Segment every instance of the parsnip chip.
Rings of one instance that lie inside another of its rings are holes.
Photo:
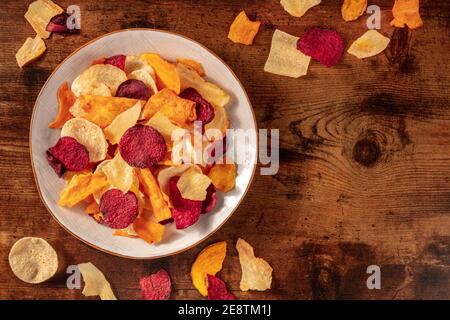
[[[145,85],[151,89],[152,93],[153,94],[157,94],[158,90],[156,83],[154,79],[150,73],[144,69],[139,69],[133,71],[127,75],[129,80],[130,79],[134,79],[142,81]]]
[[[253,247],[243,239],[239,238],[236,245],[236,248],[239,254],[239,260],[241,265],[242,275],[240,285],[240,289],[243,291],[253,290],[264,291],[271,288],[272,277],[272,273],[273,269],[271,267],[266,261],[261,258],[255,258]]]
[[[251,21],[247,16],[245,11],[241,11],[235,19],[231,25],[228,34],[228,38],[235,43],[239,43],[247,45],[251,45],[255,36],[258,33],[261,22],[257,21]]]
[[[146,217],[138,216],[134,222],[133,227],[136,232],[140,238],[149,243],[159,243],[162,239],[164,232],[164,225],[160,224],[153,215],[150,217]]]
[[[130,189],[133,183],[134,169],[129,164],[124,161],[119,151],[112,160],[102,167],[102,172],[107,178],[108,182],[111,186],[120,190],[124,193],[127,193]]]
[[[172,217],[171,211],[165,199],[157,182],[152,173],[149,169],[139,169],[137,172],[142,188],[144,192],[149,198],[155,220],[159,222],[169,219]]]
[[[284,9],[291,15],[297,17],[301,17],[310,9],[315,6],[319,5],[321,2],[321,0],[281,0],[280,2]]]
[[[186,125],[187,123],[192,122],[196,119],[196,108],[195,110],[196,103],[190,100],[184,99],[179,97],[171,90],[167,88],[164,88],[156,94],[151,97],[144,106],[142,114],[142,118],[147,119],[151,118],[156,113],[159,111],[172,121],[182,126]]]
[[[410,29],[415,29],[423,26],[423,22],[420,15],[419,10],[420,7],[419,0],[396,0],[392,9],[394,19],[390,22],[391,26],[403,28],[406,24]]]
[[[46,39],[50,36],[50,32],[46,30],[48,24],[53,17],[65,11],[53,2],[49,0],[39,0],[33,2],[29,5],[28,9],[24,16],[31,25],[36,32],[39,37]]]
[[[368,2],[367,0],[344,0],[343,5],[342,3],[341,13],[344,20],[348,22],[349,21],[353,21],[355,20],[366,12],[366,10]]]
[[[215,113],[212,121],[208,123],[204,126],[205,130],[206,131],[212,129],[216,129],[221,131],[222,135],[224,135],[225,137],[226,132],[229,127],[229,122],[226,110],[222,107],[218,106],[214,106]]]
[[[369,57],[374,56],[380,53],[385,50],[391,40],[375,30],[369,30],[360,37],[352,43],[347,52],[355,56],[360,59],[363,59]]]
[[[207,296],[207,275],[215,275],[222,269],[222,265],[226,255],[226,250],[227,246],[226,241],[220,241],[212,244],[204,248],[197,256],[191,268],[191,275],[192,281],[195,287],[203,296]]]
[[[21,68],[34,61],[40,57],[46,50],[46,46],[43,40],[37,35],[34,39],[29,37],[27,38],[25,42],[16,54],[16,61],[20,68]]]
[[[181,175],[177,183],[177,187],[180,192],[182,197],[185,199],[202,201],[206,199],[207,191],[208,186],[212,183],[209,177],[205,175],[195,167],[191,167]]]
[[[184,172],[193,166],[192,164],[182,164],[184,165],[180,165],[167,168],[160,170],[157,179],[161,192],[167,196],[169,195],[169,181],[172,177],[177,176],[179,176]]]
[[[170,89],[177,94],[181,93],[180,92],[180,78],[177,71],[175,65],[167,61],[162,58],[157,54],[151,53],[144,53],[139,57],[151,65],[155,71],[157,76],[162,83],[165,87]]]
[[[173,146],[172,135],[175,132],[179,132],[177,131],[178,129],[180,133],[185,130],[180,127],[175,125],[160,111],[158,111],[147,121],[146,125],[148,125],[159,131],[164,138],[168,146]]]
[[[142,104],[139,100],[134,106],[124,111],[117,116],[103,131],[107,140],[113,145],[119,143],[120,139],[123,135],[125,131],[136,124],[140,116]]]
[[[106,156],[108,148],[108,144],[106,140],[103,132],[100,127],[93,123],[83,118],[74,118],[67,121],[62,128],[61,137],[67,136],[71,137],[75,139],[81,144],[86,147],[89,153],[89,158],[90,162],[98,162],[104,160]]]
[[[216,85],[203,79],[193,68],[187,65],[182,63],[177,63],[177,70],[181,80],[181,89],[182,91],[190,87],[195,89],[202,97],[213,105],[218,106],[224,107],[230,102],[230,97],[228,93],[227,93]]]
[[[111,95],[115,95],[117,89],[121,83],[127,80],[127,77],[124,71],[110,64],[96,64],[91,66],[80,74],[72,83],[72,90],[77,97],[81,96],[86,87],[92,86],[92,81],[96,81],[104,84],[110,89]]]
[[[201,63],[198,62],[194,60],[183,58],[177,58],[177,62],[180,63],[182,63],[193,68],[201,77],[205,76],[205,72],[201,64]]]
[[[113,292],[109,283],[102,272],[95,266],[91,262],[86,263],[78,264],[78,268],[83,278],[85,284],[82,293],[84,295],[87,297],[94,296],[99,296],[101,300],[117,300]]]
[[[51,278],[56,272],[58,268],[58,259],[56,251],[53,248],[48,242],[41,238],[31,237],[24,237],[15,242],[10,251],[9,256],[9,264],[14,274],[21,280],[25,282],[35,284],[43,282]]]
[[[308,67],[310,62],[310,57],[305,55],[298,50],[297,49],[297,45],[298,37],[293,36],[277,29],[273,34],[270,52],[264,67],[264,71],[275,74],[285,76],[296,78],[307,74]]]
[[[64,82],[58,89],[57,93],[58,103],[58,113],[54,121],[53,121],[47,126],[50,128],[61,128],[72,116],[70,112],[70,109],[75,102],[76,101],[76,97],[70,89],[68,83]]]
[[[208,176],[211,180],[213,184],[218,190],[223,192],[227,192],[231,190],[235,187],[235,183],[237,170],[235,163],[228,163],[231,161],[227,160],[222,163],[217,163],[213,165],[208,174]]]
[[[60,195],[60,199],[58,203],[61,206],[73,207],[74,206],[88,197],[104,189],[108,184],[106,177],[102,174],[94,174],[91,173],[87,174],[79,174],[74,176],[69,182],[66,187],[62,190]]]
[[[103,128],[107,127],[119,114],[136,105],[137,102],[145,103],[144,101],[121,97],[108,97],[88,95],[84,95],[79,97],[70,110],[71,114],[75,117],[81,117]]]

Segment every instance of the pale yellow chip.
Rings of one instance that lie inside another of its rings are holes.
[[[106,138],[112,145],[119,143],[120,140],[124,133],[131,127],[135,125],[139,118],[141,111],[142,105],[140,101],[132,107],[124,111],[117,116],[103,131]]]
[[[212,183],[209,177],[205,175],[195,167],[191,167],[181,175],[177,183],[177,187],[180,191],[181,195],[184,199],[202,201],[206,199],[207,191],[208,186]]]
[[[192,164],[184,164],[182,165],[169,167],[159,171],[157,179],[158,182],[161,190],[165,195],[169,195],[169,181],[172,177],[179,176],[184,172],[193,166]]]
[[[21,68],[34,61],[40,57],[46,50],[46,46],[43,40],[37,34],[35,39],[28,37],[25,42],[15,55],[18,66]]]
[[[154,78],[155,78],[155,72],[151,65],[146,61],[137,56],[129,55],[126,56],[124,72],[128,75],[132,72],[138,70],[143,70],[147,72]]]
[[[355,56],[360,59],[363,59],[369,57],[374,56],[380,53],[386,49],[390,41],[388,37],[383,36],[382,34],[375,30],[369,30],[363,34],[363,35],[353,42],[347,52]]]
[[[78,268],[83,278],[85,284],[83,289],[82,294],[87,297],[94,296],[99,296],[103,300],[118,300],[115,296],[109,283],[102,272],[94,265],[91,262],[86,263],[78,264]]]
[[[147,121],[146,125],[150,126],[159,131],[165,140],[167,145],[172,146],[173,144],[172,134],[176,135],[174,136],[182,135],[186,130],[174,124],[160,111],[158,111]]]
[[[68,136],[73,138],[81,144],[86,147],[89,154],[90,162],[98,162],[103,160],[106,156],[108,148],[108,144],[101,128],[95,124],[83,118],[72,118],[66,122],[62,128],[61,137]]]
[[[206,131],[214,129],[219,130],[225,137],[226,133],[226,132],[230,125],[227,113],[224,107],[216,106],[214,108],[215,112],[214,117],[211,122],[207,123],[204,127]]]
[[[298,50],[297,49],[297,45],[298,37],[293,36],[277,29],[273,35],[269,56],[264,67],[264,71],[275,74],[285,76],[296,78],[307,74],[308,67],[310,62],[310,57],[305,55]]]
[[[25,282],[35,284],[43,282],[52,277],[56,272],[58,268],[58,259],[56,251],[53,248],[48,242],[41,238],[31,237],[24,237],[15,242],[10,251],[9,256],[9,264],[14,274],[21,280]]]
[[[124,71],[119,68],[109,64],[96,64],[91,66],[80,74],[73,82],[71,88],[74,94],[78,97],[80,96],[85,88],[91,86],[93,80],[94,81],[105,84],[110,90],[112,96],[115,96],[117,89],[121,83],[127,80],[127,77]]]
[[[45,39],[49,37],[51,33],[48,31],[46,31],[46,25],[50,22],[51,18],[65,11],[53,2],[49,0],[39,0],[33,2],[29,5],[28,9],[24,16],[31,25],[36,32],[38,36]]]
[[[273,270],[269,264],[264,260],[260,258],[255,257],[253,247],[240,237],[237,242],[236,246],[239,256],[239,260],[241,265],[242,275],[240,284],[240,288],[242,291],[255,290],[260,291],[264,291],[271,288],[272,276],[272,272]]]
[[[139,69],[133,71],[127,75],[128,79],[134,79],[142,81],[147,87],[151,89],[152,93],[152,94],[156,94],[158,91],[157,86],[155,80],[152,76],[147,70],[143,69]]]
[[[78,87],[78,95],[81,96],[87,95],[98,96],[110,97],[111,96],[111,91],[107,85],[94,79],[90,79],[83,83],[83,85]],[[73,84],[72,87],[73,89]]]
[[[125,193],[129,191],[133,183],[134,169],[126,162],[123,159],[119,151],[113,159],[103,166],[101,169],[103,173],[107,178],[109,184]]]
[[[281,0],[280,2],[284,9],[291,15],[297,17],[301,17],[310,9],[315,6],[319,5],[321,2],[321,0]]]
[[[181,83],[181,91],[191,87],[197,90],[203,98],[215,106],[219,106],[223,107],[227,105],[230,100],[230,95],[216,85],[207,81],[203,78],[191,67],[183,63],[177,63],[177,70],[180,77]]]

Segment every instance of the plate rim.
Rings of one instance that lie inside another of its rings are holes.
[[[87,245],[102,252],[119,257],[134,260],[152,260],[172,256],[186,251],[196,246],[205,241],[214,234],[231,218],[246,196],[253,181],[256,171],[257,163],[254,163],[251,176],[248,184],[241,198],[226,219],[220,223],[217,227],[201,239],[186,248],[175,251],[171,253],[148,257],[138,257],[126,255],[104,249],[88,241],[83,239],[63,225],[47,205],[43,197],[39,183],[38,183],[34,165],[32,149],[32,128],[36,111],[36,105],[44,89],[49,81],[60,67],[71,57],[80,50],[102,38],[118,33],[129,31],[155,31],[181,37],[198,45],[211,54],[223,64],[229,71],[241,88],[249,105],[253,120],[255,131],[258,131],[255,113],[248,95],[242,83],[228,64],[214,52],[202,44],[188,37],[175,32],[153,28],[128,28],[112,31],[94,38],[83,44],[73,51],[66,57],[54,68],[41,88],[34,102],[29,128],[29,147],[30,159],[34,181],[41,201],[54,220],[67,232],[72,236]],[[259,150],[259,137],[256,133],[256,144],[255,149],[256,159],[258,158]]]

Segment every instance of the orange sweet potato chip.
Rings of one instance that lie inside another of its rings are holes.
[[[143,191],[148,197],[153,211],[154,217],[157,222],[160,222],[171,218],[172,216],[171,212],[169,208],[168,204],[164,198],[157,181],[154,177],[152,173],[149,169],[141,169],[137,171],[139,180],[141,184]]]
[[[251,45],[255,36],[258,32],[261,22],[257,21],[250,21],[246,14],[243,10],[235,19],[230,27],[228,38],[235,43],[239,43],[247,45]]]
[[[182,58],[177,58],[177,62],[180,63],[184,64],[191,67],[201,76],[205,76],[205,73],[203,68],[201,64],[198,62],[194,60]]]
[[[172,121],[181,126],[185,126],[186,124],[195,120],[196,118],[196,108],[195,110],[196,103],[190,100],[184,99],[179,97],[171,90],[167,88],[164,88],[148,100],[143,109],[142,117],[147,120],[159,111]]]
[[[100,210],[98,203],[94,200],[88,204],[85,209],[84,208],[85,213],[90,214],[95,214],[101,211]]]
[[[70,110],[73,116],[81,117],[103,128],[107,127],[120,113],[136,105],[139,100],[121,97],[110,97],[102,96],[84,95],[79,97]],[[146,102],[142,101],[142,105]]]
[[[236,176],[236,164],[229,161],[223,161],[223,163],[217,163],[209,170],[208,176],[211,180],[213,184],[218,190],[223,192],[227,192],[234,188],[235,184]]]
[[[344,0],[341,10],[342,15],[343,19],[347,22],[356,20],[359,17],[365,13],[367,6],[368,1],[366,0]]]
[[[70,109],[75,102],[76,101],[76,97],[71,90],[67,82],[64,82],[58,89],[57,93],[58,105],[59,110],[57,115],[54,121],[47,126],[50,128],[62,128],[65,122],[71,118],[72,118],[72,114],[70,113]]]
[[[226,251],[227,247],[226,241],[222,241],[220,242],[214,243],[204,248],[197,256],[191,268],[191,278],[193,283],[195,287],[203,296],[207,296],[207,281],[206,279],[207,275],[215,275],[222,269],[222,265],[226,255]]]
[[[162,58],[157,54],[151,53],[145,53],[140,56],[140,58],[148,62],[154,70],[159,80],[163,86],[172,90],[177,94],[179,94],[181,89],[180,77],[179,76],[175,65],[167,61]]]
[[[76,175],[72,178],[68,184],[62,191],[60,195],[59,205],[62,206],[72,207],[85,199],[91,195],[100,191],[107,185],[107,181],[104,175],[100,174],[94,174],[91,173],[87,174],[82,174]]]
[[[145,241],[149,243],[157,243],[161,241],[164,233],[164,225],[160,224],[153,215],[149,217],[141,216],[137,217],[133,224],[133,227],[135,231],[139,236],[141,238]]]
[[[419,5],[419,0],[395,0],[394,6],[393,6],[392,10],[394,18],[391,22],[391,26],[404,28],[406,24],[410,29],[414,29],[422,26],[423,24],[419,11],[420,3]]]

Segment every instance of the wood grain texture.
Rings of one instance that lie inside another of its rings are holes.
[[[421,13],[425,27],[412,31],[390,28],[392,0],[375,1],[382,9],[382,32],[393,38],[389,48],[378,56],[364,60],[345,54],[340,64],[328,69],[312,61],[307,77],[292,79],[264,73],[263,68],[269,50],[272,33],[277,28],[299,36],[311,26],[329,26],[340,32],[348,45],[365,31],[365,18],[346,24],[340,16],[340,1],[324,0],[300,19],[289,16],[276,1],[211,0],[195,1],[75,1],[82,9],[82,34],[66,36],[54,35],[46,41],[48,49],[44,57],[20,71],[13,56],[25,39],[35,33],[23,17],[29,1],[2,1],[2,18],[0,32],[0,178],[0,299],[84,299],[79,290],[68,290],[65,285],[67,265],[90,261],[103,270],[120,300],[139,298],[138,278],[163,267],[170,272],[174,286],[173,299],[200,299],[190,280],[189,271],[194,258],[204,245],[223,239],[228,240],[229,252],[221,276],[240,299],[406,299],[450,299],[450,149],[449,60],[450,2],[421,0]],[[251,99],[259,126],[265,128],[280,128],[280,172],[274,176],[256,175],[250,191],[233,217],[206,243],[178,255],[154,261],[133,261],[111,256],[88,247],[65,232],[51,217],[39,199],[31,170],[28,144],[29,124],[35,97],[53,69],[72,51],[89,40],[108,32],[128,27],[149,27],[178,32],[200,42],[215,52],[229,64],[243,83]],[[60,270],[55,278],[39,286],[28,285],[15,278],[8,265],[7,256],[11,245],[22,236],[38,236],[47,239],[60,254]],[[234,245],[239,236],[255,246],[256,254],[266,259],[274,268],[273,290],[265,292],[239,292],[240,268]],[[252,47],[242,46],[227,41],[228,26],[242,9],[263,23]],[[366,289],[366,267],[372,264],[381,265],[382,290]],[[62,0],[58,4],[66,6],[75,2]]]

